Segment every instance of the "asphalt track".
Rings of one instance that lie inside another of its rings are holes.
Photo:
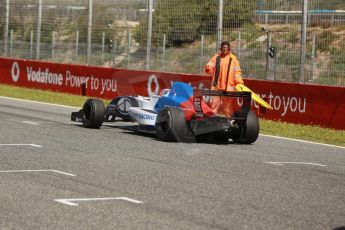
[[[139,135],[123,128],[124,124],[119,122],[94,130],[82,128],[79,124],[70,121],[70,114],[75,108],[21,101],[0,97],[0,229],[340,229],[345,223],[345,148],[296,141],[264,136],[260,136],[257,142],[251,145],[224,145],[202,144],[166,143],[158,141],[151,135]]]

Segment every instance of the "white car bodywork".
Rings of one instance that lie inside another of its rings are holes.
[[[130,117],[134,119],[137,122],[142,125],[149,125],[154,126],[155,124],[156,118],[158,114],[153,111],[156,104],[160,97],[163,96],[167,96],[168,95],[170,90],[168,89],[162,91],[161,96],[160,96],[156,95],[155,95],[151,97],[145,97],[141,96],[135,97],[135,99],[138,103],[138,107],[130,107],[129,109],[129,113]]]

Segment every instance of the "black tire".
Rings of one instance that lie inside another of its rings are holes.
[[[88,99],[85,103],[83,107],[83,111],[82,122],[84,127],[88,128],[92,128],[96,129],[100,128],[104,120],[105,114],[105,109],[104,105],[102,101],[97,99]]]
[[[174,141],[181,142],[190,143],[195,142],[195,138],[190,129],[185,119],[184,112],[178,108],[174,107],[164,107],[159,113],[156,119],[155,128],[156,126],[156,134],[158,139],[162,141],[169,142],[176,142]]]
[[[234,141],[238,143],[245,144],[249,144],[254,143],[257,139],[259,135],[259,132],[260,128],[258,119],[256,115],[253,111],[249,111],[248,116],[247,114],[247,119],[245,123],[240,124],[240,131],[241,129],[240,135],[236,138],[234,138]]]
[[[120,117],[121,118],[125,121],[132,121],[132,120],[129,114],[129,108],[132,107],[137,107],[139,106],[137,101],[132,97],[118,97],[120,98],[116,98],[111,104],[115,104],[116,105],[115,114],[116,117]]]

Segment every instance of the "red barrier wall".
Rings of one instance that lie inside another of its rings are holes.
[[[138,71],[132,70],[62,64],[11,59],[0,58],[0,83],[8,84],[30,88],[43,89],[49,89],[54,91],[78,94],[82,94],[82,85],[85,84],[86,95],[92,97],[98,97],[111,99],[119,95],[141,95],[145,96],[149,95],[156,94],[163,88],[169,88],[174,81],[190,82],[193,87],[202,88],[209,88],[211,78],[207,76],[146,71]],[[245,79],[245,84],[255,92],[267,100],[275,110],[273,111],[268,110],[265,116],[268,119],[278,120],[295,123],[308,124],[314,124],[326,127],[345,130],[345,87],[337,87],[305,84],[265,81],[249,79]]]
[[[245,84],[268,102],[274,109],[273,111],[267,111],[266,118],[276,120],[295,123],[319,125],[323,127],[345,130],[345,87],[340,87],[316,85],[293,83],[254,80],[246,79]]]

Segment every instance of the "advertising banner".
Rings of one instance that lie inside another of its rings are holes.
[[[317,125],[337,129],[345,130],[345,87],[341,87],[318,85],[294,83],[281,82],[245,79],[245,84],[264,99],[272,106],[274,110],[268,110],[264,118],[293,123]]]
[[[211,76],[172,73],[119,69],[104,67],[98,67],[64,64],[0,58],[0,83],[45,90],[110,99],[114,98],[121,95],[135,95],[150,96],[159,93],[162,89],[169,88],[173,82],[179,81],[190,83],[194,88],[203,89],[209,89],[211,82]],[[266,110],[264,117],[268,119],[276,120],[294,123],[318,125],[326,127],[345,130],[345,87],[339,87],[305,84],[268,81],[249,79],[244,79],[246,85],[260,96],[274,108],[274,110]],[[259,106],[254,102],[252,107],[259,108]]]
[[[54,91],[81,95],[84,91],[86,96],[91,96],[110,99],[120,95],[137,95],[148,96],[159,93],[161,89],[169,88],[174,81],[190,82],[193,87],[203,88],[209,84],[210,78],[203,76],[182,74],[132,70],[108,68],[109,67],[97,67],[73,65],[32,61],[8,59],[0,58],[0,82],[13,85],[39,89],[48,89]]]

